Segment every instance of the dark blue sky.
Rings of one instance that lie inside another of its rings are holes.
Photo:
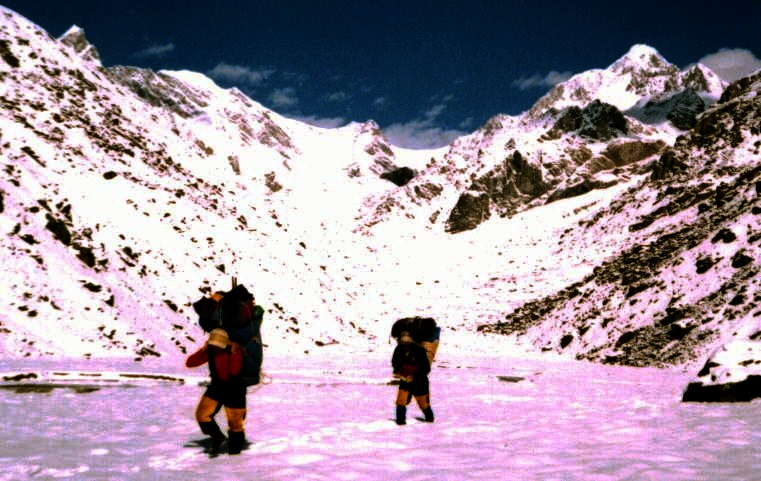
[[[185,69],[205,73],[223,87],[237,86],[255,100],[284,115],[326,125],[342,125],[350,121],[376,120],[397,143],[420,146],[441,143],[455,133],[474,131],[496,113],[517,114],[529,108],[556,80],[591,68],[605,68],[639,42],[653,46],[668,60],[682,68],[722,49],[743,49],[734,57],[754,65],[761,52],[761,0],[723,2],[652,0],[632,2],[597,1],[423,0],[290,0],[252,1],[208,0],[0,0],[1,4],[21,14],[58,37],[74,24],[82,27],[107,66],[120,64],[171,70]]]

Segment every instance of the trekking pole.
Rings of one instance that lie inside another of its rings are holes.
[[[232,283],[232,288],[235,288],[237,285],[237,277],[234,276],[233,275],[231,285]]]

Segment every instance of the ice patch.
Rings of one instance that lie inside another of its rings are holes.
[[[486,404],[507,403],[518,403],[529,402],[533,399],[528,396],[499,395],[491,395],[488,394],[484,395],[477,395],[478,400]]]
[[[302,454],[295,456],[289,456],[288,460],[291,465],[298,466],[314,463],[324,460],[325,456],[317,454]]]

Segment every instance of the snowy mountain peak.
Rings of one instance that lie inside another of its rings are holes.
[[[85,31],[81,28],[73,24],[58,40],[62,43],[69,46],[75,50],[83,59],[96,65],[101,66],[100,56],[96,48],[87,41]]]
[[[711,103],[715,101],[725,85],[716,75],[703,65],[690,68],[683,71],[663,58],[655,48],[639,44],[632,47],[627,53],[605,69],[597,69],[577,74],[565,82],[557,85],[534,105],[528,114],[531,119],[538,120],[550,112],[557,111],[573,106],[583,108],[595,99],[614,106],[623,112],[640,109],[652,101],[661,101],[689,88],[695,91]]]
[[[623,74],[638,70],[651,71],[657,71],[663,69],[673,69],[677,68],[665,60],[656,49],[647,45],[641,44],[635,44],[628,52],[609,67],[609,70],[618,74]]]
[[[727,85],[727,82],[723,80],[712,70],[703,64],[698,63],[682,71],[681,78],[684,86],[698,92],[703,92],[705,96],[711,99],[711,103],[717,101],[720,97]]]

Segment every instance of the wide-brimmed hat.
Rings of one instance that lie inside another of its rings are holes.
[[[229,345],[229,337],[226,331],[222,329],[215,329],[210,332],[209,338],[207,344],[218,347],[224,349]]]

